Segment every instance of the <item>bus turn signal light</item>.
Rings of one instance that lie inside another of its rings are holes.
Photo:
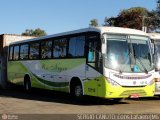
[[[156,78],[155,81],[156,82],[160,82],[160,78]]]

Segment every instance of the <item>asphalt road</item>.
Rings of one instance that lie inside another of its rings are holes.
[[[149,98],[129,99],[125,99],[120,102],[114,102],[111,100],[106,100],[98,98],[92,97],[86,97],[86,99],[85,100],[81,102],[77,102],[77,101],[71,98],[69,94],[50,91],[40,90],[33,90],[32,92],[28,93],[24,91],[20,88],[15,88],[17,89],[7,90],[0,90],[0,113],[3,114],[150,114],[154,113],[155,114],[159,114],[160,112],[160,98],[158,97]]]

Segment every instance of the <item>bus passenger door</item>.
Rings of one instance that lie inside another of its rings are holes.
[[[101,75],[100,72],[100,66],[98,64],[99,58],[99,54],[100,48],[98,44],[101,42],[96,39],[98,38],[92,38],[94,39],[89,39],[87,46],[88,47],[87,52],[87,57],[86,72],[86,81],[85,83],[86,87],[85,85],[86,90],[85,90],[87,93],[87,95],[98,96],[98,90],[99,92],[98,88],[99,89],[98,87],[99,83],[99,79],[96,79]]]

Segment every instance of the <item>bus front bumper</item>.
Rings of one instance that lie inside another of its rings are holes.
[[[132,98],[147,97],[153,97],[155,92],[155,83],[151,84],[153,85],[142,87],[130,87],[114,86],[108,85],[107,89],[108,88],[106,91],[107,91],[106,94],[105,98]]]
[[[155,95],[160,95],[160,82],[155,82]]]

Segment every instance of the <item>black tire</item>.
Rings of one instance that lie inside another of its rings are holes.
[[[114,97],[113,102],[116,102],[117,103],[122,101],[124,99],[122,98],[115,98]]]
[[[71,86],[71,90],[70,88],[71,91],[70,92],[73,99],[78,102],[82,102],[84,100],[83,91],[81,83],[77,82],[79,83],[73,83]]]
[[[82,85],[78,84],[74,86],[74,96],[77,98],[81,98],[83,96],[83,92]]]
[[[25,75],[24,82],[24,90],[26,91],[30,91],[31,89],[31,85],[30,78],[26,76]]]

